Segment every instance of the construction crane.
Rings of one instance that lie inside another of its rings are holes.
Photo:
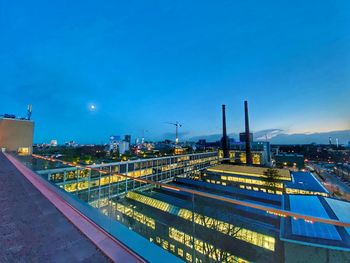
[[[179,141],[178,135],[178,131],[179,127],[182,127],[182,123],[181,125],[177,120],[176,123],[166,122],[168,124],[174,125],[176,128],[176,133],[175,144],[177,145]]]

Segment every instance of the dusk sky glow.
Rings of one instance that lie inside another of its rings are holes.
[[[221,104],[227,104],[227,119],[229,132],[243,132],[243,100],[248,100],[252,130],[281,129],[288,133],[302,133],[350,129],[350,1],[340,1],[101,1],[12,1],[0,0],[0,98],[0,113],[12,113],[25,116],[27,104],[32,104],[35,123],[35,142],[49,142],[52,138],[61,142],[72,140],[84,143],[105,143],[111,135],[131,134],[133,138],[142,136],[142,130],[147,130],[150,139],[164,139],[174,134],[174,127],[165,123],[178,121],[184,126],[180,128],[181,136],[189,137],[221,133]]]

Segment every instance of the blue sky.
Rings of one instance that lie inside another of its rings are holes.
[[[166,1],[18,1],[0,0],[0,81],[1,96],[0,113],[25,114],[27,104],[33,104],[33,118],[36,123],[35,142],[43,142],[56,138],[61,142],[72,140],[84,143],[98,143],[107,141],[110,135],[131,133],[133,138],[141,136],[143,129],[148,130],[147,137],[153,139],[169,137],[175,130],[164,122],[180,121],[183,125],[182,134],[187,137],[217,133],[221,130],[221,103],[227,104],[229,132],[243,131],[243,100],[249,100],[252,130],[256,131],[271,128],[284,130],[289,133],[311,132],[350,129],[350,95],[350,1]],[[87,106],[92,103],[96,105],[96,111],[90,111]]]

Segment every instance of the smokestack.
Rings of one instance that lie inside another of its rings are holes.
[[[252,164],[251,147],[251,142],[249,126],[248,106],[248,105],[247,101],[244,101],[245,117],[245,126],[246,148],[246,164],[249,166],[253,165]]]
[[[228,143],[227,133],[226,126],[226,119],[225,106],[223,103],[222,108],[222,114],[223,130],[222,143],[223,157],[225,158],[229,158]]]

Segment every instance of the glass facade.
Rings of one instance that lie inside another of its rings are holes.
[[[195,223],[214,230],[218,231],[222,233],[244,241],[254,245],[262,247],[269,250],[274,251],[275,249],[275,238],[270,236],[265,235],[240,227],[235,226],[229,223],[214,219],[214,218],[197,213],[194,213],[186,209],[177,209],[173,206],[165,202],[160,201],[143,195],[138,193],[132,192],[128,192],[127,198],[132,199],[139,202],[156,208],[168,212],[173,211],[177,211],[177,216],[186,220],[190,221],[194,221]]]
[[[94,169],[82,168],[71,168],[39,170],[37,172],[67,191],[73,193],[86,202],[92,202],[104,198],[118,196],[122,195],[128,191],[136,188],[147,187],[147,184],[130,179],[130,177],[135,178],[142,178],[153,181],[160,182],[166,182],[177,176],[193,176],[199,173],[199,171],[213,166],[218,164],[218,157],[217,152],[202,153],[149,159],[143,159],[135,161],[113,163],[91,166]],[[128,178],[122,175],[130,176]],[[94,170],[99,169],[99,171]]]
[[[187,201],[179,197],[170,190],[154,188],[141,192],[129,191],[124,198],[115,198],[100,204],[100,211],[112,218],[116,219],[152,242],[187,262],[249,262],[253,261],[268,262],[272,258],[278,259],[280,255],[280,246],[278,242],[277,231],[270,232],[266,230],[259,233],[259,228],[241,223],[247,219],[238,220],[239,216],[234,210],[218,206],[214,208],[210,207],[210,201],[199,198]]]

